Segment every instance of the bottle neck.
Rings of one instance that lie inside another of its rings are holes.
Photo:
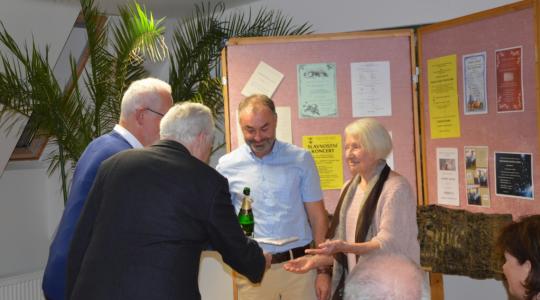
[[[249,197],[250,196],[244,196],[242,202],[241,209],[246,210],[251,210],[251,201]]]

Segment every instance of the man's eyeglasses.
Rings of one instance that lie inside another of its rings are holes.
[[[156,114],[162,117],[164,116],[164,114],[153,110],[149,108],[145,108],[145,110],[147,110]]]

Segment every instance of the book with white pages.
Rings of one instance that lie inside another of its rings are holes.
[[[298,240],[299,238],[295,236],[292,237],[284,238],[255,238],[253,239],[259,243],[261,243],[274,245],[281,246]]]

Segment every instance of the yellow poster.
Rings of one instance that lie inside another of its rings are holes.
[[[303,136],[302,144],[304,148],[310,151],[315,161],[321,180],[321,186],[323,190],[340,189],[343,184],[343,171],[342,148],[341,135],[318,135],[314,136]]]
[[[457,78],[456,55],[450,55],[428,60],[428,77],[429,99],[429,112],[430,118],[431,138],[451,138],[460,137],[460,124],[458,102]]]

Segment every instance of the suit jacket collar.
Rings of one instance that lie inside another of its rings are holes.
[[[109,132],[109,136],[110,136],[124,143],[129,147],[127,148],[133,148],[133,147],[129,142],[129,141],[124,138],[119,132],[113,130]]]
[[[176,150],[184,153],[191,156],[191,154],[187,148],[185,146],[180,143],[173,140],[160,140],[151,146],[152,148],[156,147],[157,148],[167,148]]]
[[[125,141],[129,143],[132,148],[143,148],[143,146],[141,143],[130,131],[118,124],[116,124],[111,132],[117,134],[122,137]]]

